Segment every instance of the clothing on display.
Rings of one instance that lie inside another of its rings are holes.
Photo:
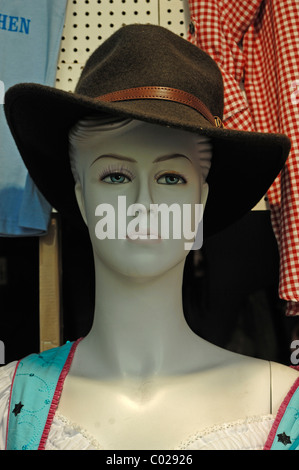
[[[58,54],[65,15],[67,0],[25,0],[0,0],[0,41],[2,45],[0,52],[0,82],[4,90],[19,82],[29,82],[40,83],[53,86],[55,81]],[[42,235],[47,231],[51,210],[51,206],[41,194],[32,181],[21,158],[4,116],[3,101],[0,110],[0,169],[0,235],[5,237]]]
[[[126,196],[130,202],[146,204],[139,227],[150,217],[152,203],[200,204],[204,207],[203,221],[206,233],[214,234],[238,220],[254,207],[273,182],[285,164],[290,148],[289,138],[283,134],[246,132],[223,128],[223,84],[221,71],[209,55],[181,37],[160,26],[134,24],[122,27],[95,50],[85,65],[74,93],[67,92],[38,84],[19,83],[6,92],[5,112],[9,126],[30,174],[42,193],[61,215],[69,218],[77,232],[88,230],[93,251],[95,291],[94,316],[91,330],[83,339],[7,364],[0,371],[0,448],[7,449],[122,449],[159,447],[165,449],[289,449],[298,448],[299,380],[297,371],[273,362],[244,356],[219,348],[195,334],[185,320],[182,293],[185,263],[188,255],[183,237],[164,237],[162,223],[157,238],[131,239],[129,229],[127,237],[97,237],[99,200],[117,207],[118,196]],[[212,165],[207,178],[203,179],[201,155],[207,153]],[[198,135],[214,147],[199,151]],[[118,233],[130,228],[125,219],[117,221]],[[126,167],[109,163],[115,158],[126,163]],[[76,244],[72,256],[85,247]]]
[[[299,101],[294,84],[298,83],[299,41],[299,3],[295,0],[284,2],[277,0],[262,0],[231,2],[223,0],[189,0],[191,23],[188,40],[210,54],[221,69],[224,81],[225,98],[224,103],[224,123],[226,128],[262,132],[279,132],[287,134],[292,142],[292,148],[285,168],[273,184],[267,193],[271,210],[272,224],[280,251],[280,277],[279,296],[288,302],[286,315],[299,315],[299,264],[298,260],[299,240],[299,204],[298,200],[299,168],[299,128],[298,111]]]
[[[6,370],[0,378],[0,415],[2,419],[0,423],[0,450],[83,450],[104,449],[88,433],[62,416],[56,413],[64,381],[70,368],[79,340],[75,342],[68,342],[64,346],[28,356],[21,361],[12,363],[5,366]],[[176,449],[193,450],[222,450],[226,449],[235,450],[294,450],[299,449],[299,377],[295,382],[282,404],[276,417],[272,415],[249,417],[243,420],[219,425],[186,438]]]

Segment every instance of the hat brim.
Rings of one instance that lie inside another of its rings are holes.
[[[285,135],[257,133],[217,128],[212,125],[196,111],[182,104],[157,100],[137,100],[125,102],[101,102],[85,96],[60,90],[42,85],[25,83],[16,85],[9,89],[5,96],[5,112],[8,124],[17,146],[30,175],[39,190],[53,207],[67,218],[78,229],[84,226],[77,204],[74,191],[74,180],[70,167],[68,153],[68,132],[79,119],[90,115],[127,117],[205,135],[212,139],[213,149],[212,165],[208,176],[209,194],[203,221],[204,237],[218,232],[239,219],[254,207],[265,194],[284,166],[291,146],[289,138]]]

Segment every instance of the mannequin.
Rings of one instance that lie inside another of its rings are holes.
[[[185,320],[182,303],[182,286],[184,263],[189,250],[196,247],[203,223],[192,209],[200,205],[204,208],[204,233],[213,234],[237,220],[257,204],[284,166],[290,147],[289,138],[279,135],[226,130],[223,124],[223,79],[216,63],[203,51],[167,30],[158,26],[133,24],[122,28],[101,45],[86,62],[74,94],[35,84],[18,84],[6,93],[5,106],[6,117],[23,159],[33,179],[52,206],[70,219],[77,230],[88,228],[94,255],[96,292],[94,320],[90,333],[80,341],[24,359],[17,365],[6,365],[0,376],[0,447],[19,449],[180,449],[184,448],[239,449],[263,448],[276,423],[275,416],[286,395],[291,391],[298,407],[298,372],[281,365],[239,355],[219,348],[194,334]],[[176,229],[186,227],[183,217],[167,233],[157,210],[163,203],[166,207],[191,208],[191,236],[176,236]],[[103,237],[103,215],[98,207],[104,204],[110,208],[107,225],[115,227],[117,236]],[[137,212],[118,213],[120,197],[125,198],[127,207],[139,206]],[[294,424],[291,443],[297,446],[298,434]],[[9,438],[5,447],[6,423]],[[45,388],[38,386],[42,377]],[[158,222],[154,229],[150,223]]]
[[[77,180],[75,190],[82,216],[88,226],[94,253],[96,280],[96,296],[94,322],[91,331],[79,344],[61,396],[58,413],[81,425],[107,449],[165,449],[174,448],[190,435],[214,425],[235,421],[249,416],[264,415],[275,412],[298,374],[295,370],[275,364],[238,355],[221,349],[196,336],[190,329],[184,318],[181,291],[184,262],[188,252],[183,247],[183,240],[136,241],[126,240],[98,240],[95,235],[95,207],[102,200],[116,205],[116,195],[126,195],[129,203],[140,203],[149,208],[151,203],[172,202],[205,204],[209,187],[202,179],[200,144],[207,155],[208,142],[198,143],[190,133],[134,121],[114,130],[99,131],[99,127],[84,130],[86,136],[72,139],[73,159]],[[165,174],[183,175],[187,183],[167,185],[162,183]],[[154,159],[164,156],[185,155],[159,162],[153,163]],[[111,155],[123,158],[116,161]],[[128,157],[136,162],[127,162]]]

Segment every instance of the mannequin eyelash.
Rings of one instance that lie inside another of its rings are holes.
[[[128,168],[121,165],[122,166],[110,166],[104,169],[99,173],[98,178],[99,180],[103,180],[105,178],[110,175],[117,174],[122,174],[128,178],[130,178],[132,181],[135,177],[135,176]]]
[[[189,182],[188,181],[187,177],[181,173],[179,173],[172,171],[164,171],[166,172],[159,173],[155,175],[155,179],[157,180],[162,177],[173,176],[180,178],[185,181],[183,182],[185,183]]]

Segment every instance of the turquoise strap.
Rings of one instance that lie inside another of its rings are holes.
[[[8,425],[6,450],[38,450],[48,418],[51,418],[52,413],[54,417],[53,404],[62,390],[57,390],[57,386],[71,349],[73,344],[72,342],[68,342],[63,346],[46,351],[40,354],[33,354],[25,358],[19,362],[15,375],[11,394]]]
[[[291,398],[285,411],[278,426],[273,443],[270,450],[299,450],[299,386],[298,386]]]
[[[294,441],[292,445],[289,448],[289,450],[299,450],[299,435]]]

